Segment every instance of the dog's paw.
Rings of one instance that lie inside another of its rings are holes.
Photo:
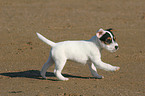
[[[70,78],[66,78],[62,81],[68,81],[69,79]]]
[[[46,76],[45,75],[41,73],[42,78],[45,79],[46,79]]]
[[[113,70],[111,71],[119,71],[120,69],[120,67],[114,66]]]
[[[99,75],[97,76],[93,76],[98,79],[103,79],[105,77],[100,75]]]
[[[115,71],[119,71],[120,69],[120,67],[117,67]]]
[[[92,76],[98,79],[103,79],[105,77],[103,76],[102,76],[97,73],[92,73]]]
[[[46,76],[42,76],[43,79],[46,79]]]
[[[68,81],[70,79],[68,78],[57,78],[61,81]]]

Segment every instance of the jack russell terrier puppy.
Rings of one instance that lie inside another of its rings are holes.
[[[50,56],[49,56],[48,60],[43,66],[40,73],[43,78],[46,78],[45,74],[46,74],[47,69],[55,63],[55,68],[54,72],[56,76],[59,80],[66,81],[70,79],[64,77],[61,73],[64,67],[67,60],[71,60],[84,64],[88,64],[92,75],[95,77],[100,79],[105,77],[98,74],[96,68],[103,69],[107,71],[116,71],[120,69],[120,67],[109,65],[111,64],[104,63],[101,59],[101,52],[102,48],[104,48],[111,52],[114,52],[118,50],[119,48],[117,42],[115,41],[116,39],[113,33],[111,28],[106,30],[100,29],[95,33],[97,34],[90,39],[90,40],[72,41],[66,41],[55,43],[45,38],[45,37],[38,33],[36,33],[39,39],[40,39],[44,42],[52,47],[50,52]],[[90,61],[92,62],[87,62]]]

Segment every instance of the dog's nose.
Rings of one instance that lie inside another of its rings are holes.
[[[116,51],[118,48],[118,46],[115,46]]]

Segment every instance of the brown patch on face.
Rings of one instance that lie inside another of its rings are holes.
[[[112,38],[110,37],[108,37],[105,41],[104,43],[107,45],[108,45],[112,42]]]
[[[112,40],[112,38],[110,37],[108,37],[107,40]]]
[[[102,36],[103,32],[98,32],[100,36],[101,34]]]

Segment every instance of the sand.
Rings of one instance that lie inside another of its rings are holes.
[[[145,68],[145,36],[145,0],[77,0],[0,0],[0,63],[0,96],[145,96]],[[65,82],[61,81],[58,81],[54,74],[53,75],[54,66],[48,69],[46,76],[48,76],[46,80],[42,79],[39,73],[44,63],[47,61],[51,47],[39,40],[36,35],[36,31],[42,34],[46,37],[55,42],[58,42],[68,40],[87,40],[91,38],[99,28],[107,29],[108,28],[112,28],[115,30],[113,32],[117,38],[117,40],[120,49],[116,53],[111,53],[105,50],[102,51],[102,60],[106,62],[116,66],[120,66],[122,68],[117,72],[107,72],[103,70],[98,70],[99,74],[104,76],[104,79],[98,79],[92,78],[89,70],[88,65],[83,65],[72,61],[68,61],[62,73],[71,80]]]

